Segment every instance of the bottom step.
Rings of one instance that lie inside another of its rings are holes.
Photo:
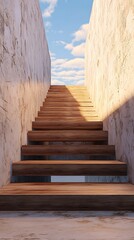
[[[12,183],[0,189],[0,211],[17,210],[134,210],[134,185],[130,184],[106,183]]]

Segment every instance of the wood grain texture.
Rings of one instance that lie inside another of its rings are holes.
[[[36,156],[55,155],[63,155],[67,154],[76,155],[78,154],[92,155],[113,155],[111,156],[115,155],[115,147],[111,145],[89,145],[83,144],[71,145],[61,144],[63,145],[58,144],[60,145],[30,145],[22,146],[22,155],[29,156]]]
[[[92,183],[31,183],[17,183],[13,184],[10,184],[4,187],[0,191],[0,210],[6,211],[11,210],[67,210],[128,210],[134,210],[134,185],[130,184]]]
[[[79,106],[81,107],[77,106],[79,107],[74,106],[76,107],[71,106],[67,107],[69,106],[57,107],[45,106],[41,106],[43,107],[40,107],[40,111],[43,111],[41,110],[46,111],[59,111],[57,112],[61,111],[65,112],[63,111],[76,111],[79,112],[77,111],[82,112],[84,111],[85,112],[90,112],[95,111],[94,107],[93,106],[89,107],[91,106],[85,107],[83,107]]]
[[[58,101],[59,102],[54,101],[56,102],[52,101],[54,102],[50,101],[50,103],[48,100],[47,102],[43,102],[43,106],[46,107],[59,107],[57,108],[64,107],[93,107],[93,103],[90,102],[92,101],[84,102],[75,102],[77,101],[70,102],[72,101],[68,102]]]
[[[107,144],[108,140],[108,132],[103,131],[103,123],[96,114],[91,100],[87,95],[85,87],[71,86],[51,86],[48,93],[47,98],[40,110],[39,115],[32,124],[34,130],[27,133],[29,144],[21,147],[22,159],[25,161],[14,162],[12,166],[12,176],[19,178],[25,177],[30,178],[34,177],[34,181],[36,177],[53,176],[75,176],[79,175],[90,176],[127,176],[127,164],[119,161],[115,160],[115,147]],[[0,210],[17,210],[15,211],[24,210],[58,210],[130,210],[134,210],[134,185],[129,184],[109,183],[42,183],[35,182],[31,183],[12,183],[0,189]],[[55,159],[55,155],[61,159],[62,155],[67,157],[67,155],[78,157],[85,155],[89,160],[46,160],[47,156],[51,156]]]
[[[98,116],[95,111],[84,111],[86,112],[82,111],[81,112],[79,111],[73,111],[69,110],[65,111],[53,111],[43,110],[38,112],[38,116],[57,116],[61,117],[59,116],[66,117],[82,117],[80,116],[84,117],[87,116],[91,117],[89,116],[94,117],[98,117]]]
[[[27,135],[28,135],[28,140],[31,141],[52,141],[50,142],[57,141],[63,141],[61,142],[68,141],[73,141],[77,142],[81,141],[108,141],[108,133],[107,131],[103,131],[99,130],[98,131],[92,130],[93,131],[89,130],[47,130],[41,131],[37,130],[39,131],[29,131]]]
[[[85,98],[81,97],[82,98],[78,97],[77,96],[74,100],[74,97],[64,97],[60,98],[56,97],[51,98],[47,97],[45,100],[45,102],[67,102],[76,103],[74,102],[78,103],[76,102],[82,102],[89,103],[90,101],[90,99],[86,97]]]
[[[58,115],[54,116],[49,116],[51,115],[47,116],[45,115],[41,115],[37,117],[36,116],[35,120],[40,121],[40,120],[42,121],[46,120],[47,121],[56,121],[61,120],[66,122],[67,121],[77,120],[84,121],[93,121],[91,122],[96,121],[100,121],[100,118],[96,116],[97,117],[93,116],[81,116],[83,115],[79,116],[73,116],[75,117],[71,116],[56,116]]]
[[[45,120],[43,121],[39,120],[41,121],[36,121],[32,123],[32,128],[38,130],[36,129],[41,130],[54,129],[58,130],[56,129],[61,129],[68,130],[66,129],[72,130],[76,129],[81,130],[79,129],[96,130],[102,130],[103,128],[103,122],[101,121],[97,121],[91,122],[83,121],[83,122],[79,120],[75,119],[71,121],[67,120],[69,121],[63,121],[59,119],[58,121],[55,120],[50,122],[50,121]]]
[[[90,160],[91,161],[77,160],[72,161],[62,160],[58,161],[58,160],[41,161],[37,160],[38,161],[24,161],[13,163],[12,172],[13,176],[57,176],[82,175],[82,176],[86,175],[97,176],[95,175],[102,176],[106,176],[104,175],[110,176],[114,176],[118,175],[119,176],[123,176],[127,175],[127,166],[126,164],[119,161],[110,161],[112,160],[106,161],[107,160],[103,161],[102,160],[98,161]]]

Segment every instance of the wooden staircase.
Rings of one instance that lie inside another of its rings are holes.
[[[108,132],[103,130],[103,123],[99,120],[92,103],[88,95],[85,87],[68,86],[51,86],[49,90],[46,98],[35,120],[32,124],[32,130],[27,133],[28,141],[28,145],[22,147],[22,161],[14,162],[12,166],[12,173],[13,177],[20,176],[24,177],[51,176],[127,176],[127,164],[116,159],[115,154],[115,147],[108,144]],[[12,183],[0,189],[0,210],[134,210],[134,185],[127,183],[92,183],[84,182],[71,183],[35,182],[20,182]],[[85,156],[84,161],[82,156]],[[72,157],[71,161],[69,156]]]

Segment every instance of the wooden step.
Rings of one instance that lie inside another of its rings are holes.
[[[75,112],[73,111],[78,112],[94,112],[95,110],[93,106],[89,107],[91,106],[87,107],[76,107],[78,106],[72,107],[57,107],[45,106],[41,106],[40,109],[40,111],[49,111],[54,112],[52,111],[56,112],[54,111],[58,112],[71,111]]]
[[[59,129],[69,130],[73,129],[72,130],[76,129],[81,130],[79,129],[96,130],[102,130],[103,128],[103,123],[102,121],[90,122],[83,121],[83,122],[76,119],[77,120],[74,120],[66,122],[59,119],[57,122],[54,118],[54,121],[50,121],[52,122],[46,120],[42,121],[36,121],[32,123],[32,128],[36,130],[38,129],[39,130],[56,129],[54,130]]]
[[[71,161],[73,160],[66,161],[68,160],[62,160],[58,161],[56,160],[42,161],[36,160],[38,161],[21,161],[13,163],[12,170],[12,175],[15,176],[59,176],[76,175],[89,176],[87,175],[94,176],[106,176],[104,175],[110,176],[114,176],[118,175],[119,176],[123,176],[127,175],[127,164],[119,161],[101,161],[103,160],[96,161],[92,160],[88,161],[81,160],[77,160]]]
[[[45,121],[43,120],[50,121],[54,121],[54,120],[56,121],[61,120],[66,122],[71,121],[79,120],[82,121],[86,121],[84,122],[89,121],[99,121],[101,120],[97,117],[93,116],[81,116],[77,117],[79,116],[69,117],[62,116],[58,117],[60,116],[54,116],[56,117],[52,116],[41,115],[43,116],[39,116],[34,119],[37,121]]]
[[[56,117],[54,116],[65,117],[73,117],[77,116],[75,117],[84,116],[89,116],[98,117],[95,111],[87,112],[71,111],[63,111],[65,112],[61,111],[49,111],[43,110],[45,111],[41,110],[43,111],[38,111],[38,116],[52,116]]]
[[[69,98],[80,99],[83,98],[81,99],[85,98],[83,99],[87,98],[89,100],[90,99],[87,93],[68,93],[70,92],[66,93],[62,93],[56,92],[58,93],[49,93],[47,94],[47,98]]]
[[[121,210],[134,211],[134,185],[126,183],[120,183],[122,184],[114,183],[12,183],[0,189],[0,211],[8,211],[12,210],[21,211],[29,210],[27,211],[40,211],[47,210],[45,211],[60,210],[79,210],[96,210],[94,211],[103,210],[114,210],[118,211]]]
[[[60,98],[56,97],[51,98],[47,97],[45,100],[45,102],[69,102],[73,103],[77,102],[75,103],[80,102],[90,103],[91,102],[89,98],[82,98],[84,97],[80,98],[68,97],[64,97]]]
[[[55,142],[62,141],[60,142],[67,141],[76,141],[74,142],[87,141],[91,142],[98,141],[108,141],[108,132],[99,130],[98,131],[92,130],[93,131],[89,130],[45,130],[43,131],[29,131],[27,135],[28,135],[28,140],[31,141],[50,142]]]
[[[75,86],[69,85],[71,86],[67,85],[51,85],[49,89],[52,90],[59,90],[57,91],[62,90],[86,90],[88,89],[84,86]]]
[[[76,101],[72,102],[59,102],[61,101],[55,102],[46,102],[46,100],[43,104],[44,107],[59,107],[57,108],[64,107],[93,107],[93,105],[91,101],[85,102],[74,102]]]
[[[112,145],[92,145],[80,144],[74,145],[68,144],[56,145],[52,144],[54,145],[30,145],[22,146],[22,155],[25,156],[38,156],[64,155],[94,155],[98,156],[98,155],[102,156],[103,155],[110,155],[115,156],[115,147]]]
[[[57,99],[59,102],[61,99],[65,99],[67,102],[68,100],[75,101],[80,101],[78,100],[83,101],[83,100],[86,101],[91,101],[91,99],[87,96],[70,96],[72,95],[67,96],[61,95],[63,96],[58,95],[54,96],[51,96],[47,95],[46,100],[56,101],[55,100]]]
[[[85,95],[89,97],[88,92],[85,90],[69,91],[70,90],[62,91],[54,91],[50,90],[50,92],[49,90],[47,95],[50,95],[48,96],[53,95],[51,96],[60,95],[65,95],[70,96],[68,95],[72,96],[76,96],[83,95],[81,96]]]

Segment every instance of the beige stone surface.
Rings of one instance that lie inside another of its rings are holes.
[[[0,213],[0,240],[134,240],[134,213],[128,212],[84,212],[78,211],[80,212],[16,212],[12,212]]]
[[[37,112],[45,97],[50,84],[50,58],[41,14],[38,0],[0,0],[0,186],[5,184],[10,181],[11,163],[14,161],[20,160],[20,148],[22,144],[26,144],[27,140],[26,132],[31,129],[31,122],[37,114]]]
[[[104,129],[109,130],[109,144],[115,144],[116,148],[116,158],[128,163],[129,180],[134,183],[134,0],[94,0],[92,12],[86,44],[86,83],[90,95],[100,116],[104,121]]]

